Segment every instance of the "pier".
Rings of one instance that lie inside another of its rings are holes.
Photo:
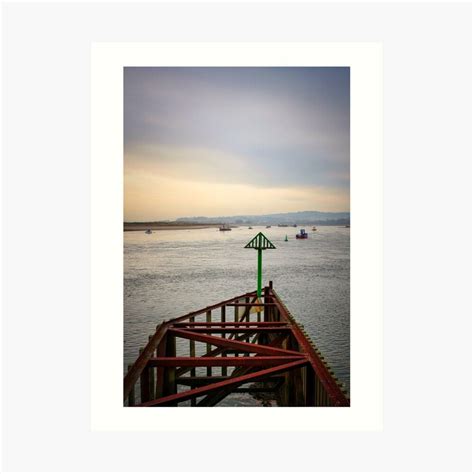
[[[161,323],[140,352],[134,364],[130,366],[124,380],[124,405],[129,407],[192,406],[216,406],[231,393],[269,393],[277,402],[278,406],[318,406],[349,407],[350,402],[342,386],[318,349],[300,324],[296,321],[269,282],[268,286],[255,290]],[[177,340],[186,340],[187,354],[177,354]]]

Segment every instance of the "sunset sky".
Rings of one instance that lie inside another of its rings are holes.
[[[350,85],[349,68],[129,68],[124,69],[124,165],[125,221],[172,219],[188,216],[217,216],[315,210],[320,211],[349,211],[349,187]]]

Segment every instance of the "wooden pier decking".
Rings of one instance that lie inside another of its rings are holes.
[[[280,406],[349,406],[350,402],[340,384],[320,353],[301,326],[297,323],[274,290],[271,282],[263,290],[263,296],[259,301],[257,291],[240,295],[160,324],[124,378],[124,405],[131,407],[190,406],[216,406],[231,393],[271,393]],[[177,356],[177,339],[189,341],[187,356]]]

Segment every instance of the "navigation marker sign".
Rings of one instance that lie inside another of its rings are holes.
[[[261,232],[260,232],[243,248],[252,248],[257,250],[258,254],[257,282],[257,295],[259,299],[261,297],[262,277],[262,251],[268,249],[276,249],[272,242]]]

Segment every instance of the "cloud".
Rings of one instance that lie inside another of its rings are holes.
[[[146,143],[215,148],[242,153],[251,153],[261,148],[276,151],[283,149],[335,154],[334,160],[347,159],[349,139],[349,109],[348,82],[342,87],[336,87],[338,77],[347,75],[344,67],[340,73],[328,72],[339,68],[282,68],[126,68],[125,81],[125,147]]]
[[[349,210],[349,193],[334,189],[321,187],[285,188],[259,187],[247,184],[211,184],[152,174],[144,170],[135,169],[125,175],[125,220],[130,221],[169,219],[186,216],[199,215],[215,216],[245,214],[260,214],[299,211],[303,209],[313,209],[338,212]]]
[[[263,187],[309,186],[311,185],[322,186],[345,187],[349,180],[349,171],[345,164],[339,165],[335,163],[328,157],[310,153],[302,154],[295,151],[286,153],[282,150],[276,153],[268,152],[265,148],[254,154],[240,154],[212,148],[162,145],[139,145],[125,153],[125,172],[136,169],[145,170],[151,174],[207,183],[235,184],[240,183]]]
[[[274,199],[284,207],[283,196],[287,202],[301,204],[301,208],[324,210],[348,208],[349,183],[350,118],[349,109],[349,68],[125,68],[124,97],[124,139],[126,183],[135,183],[138,175],[142,184],[149,182],[168,186],[172,182],[182,190],[181,182],[196,192],[195,203],[202,201],[202,207],[213,211],[207,200],[211,188],[230,209],[219,211],[227,215],[250,195],[269,206]],[[133,194],[127,194],[136,207],[151,210],[148,202],[140,202],[135,196],[145,197],[149,191],[134,186]],[[232,190],[233,200],[227,199],[226,186]],[[166,190],[181,202],[171,187]],[[316,202],[325,208],[309,205]]]

